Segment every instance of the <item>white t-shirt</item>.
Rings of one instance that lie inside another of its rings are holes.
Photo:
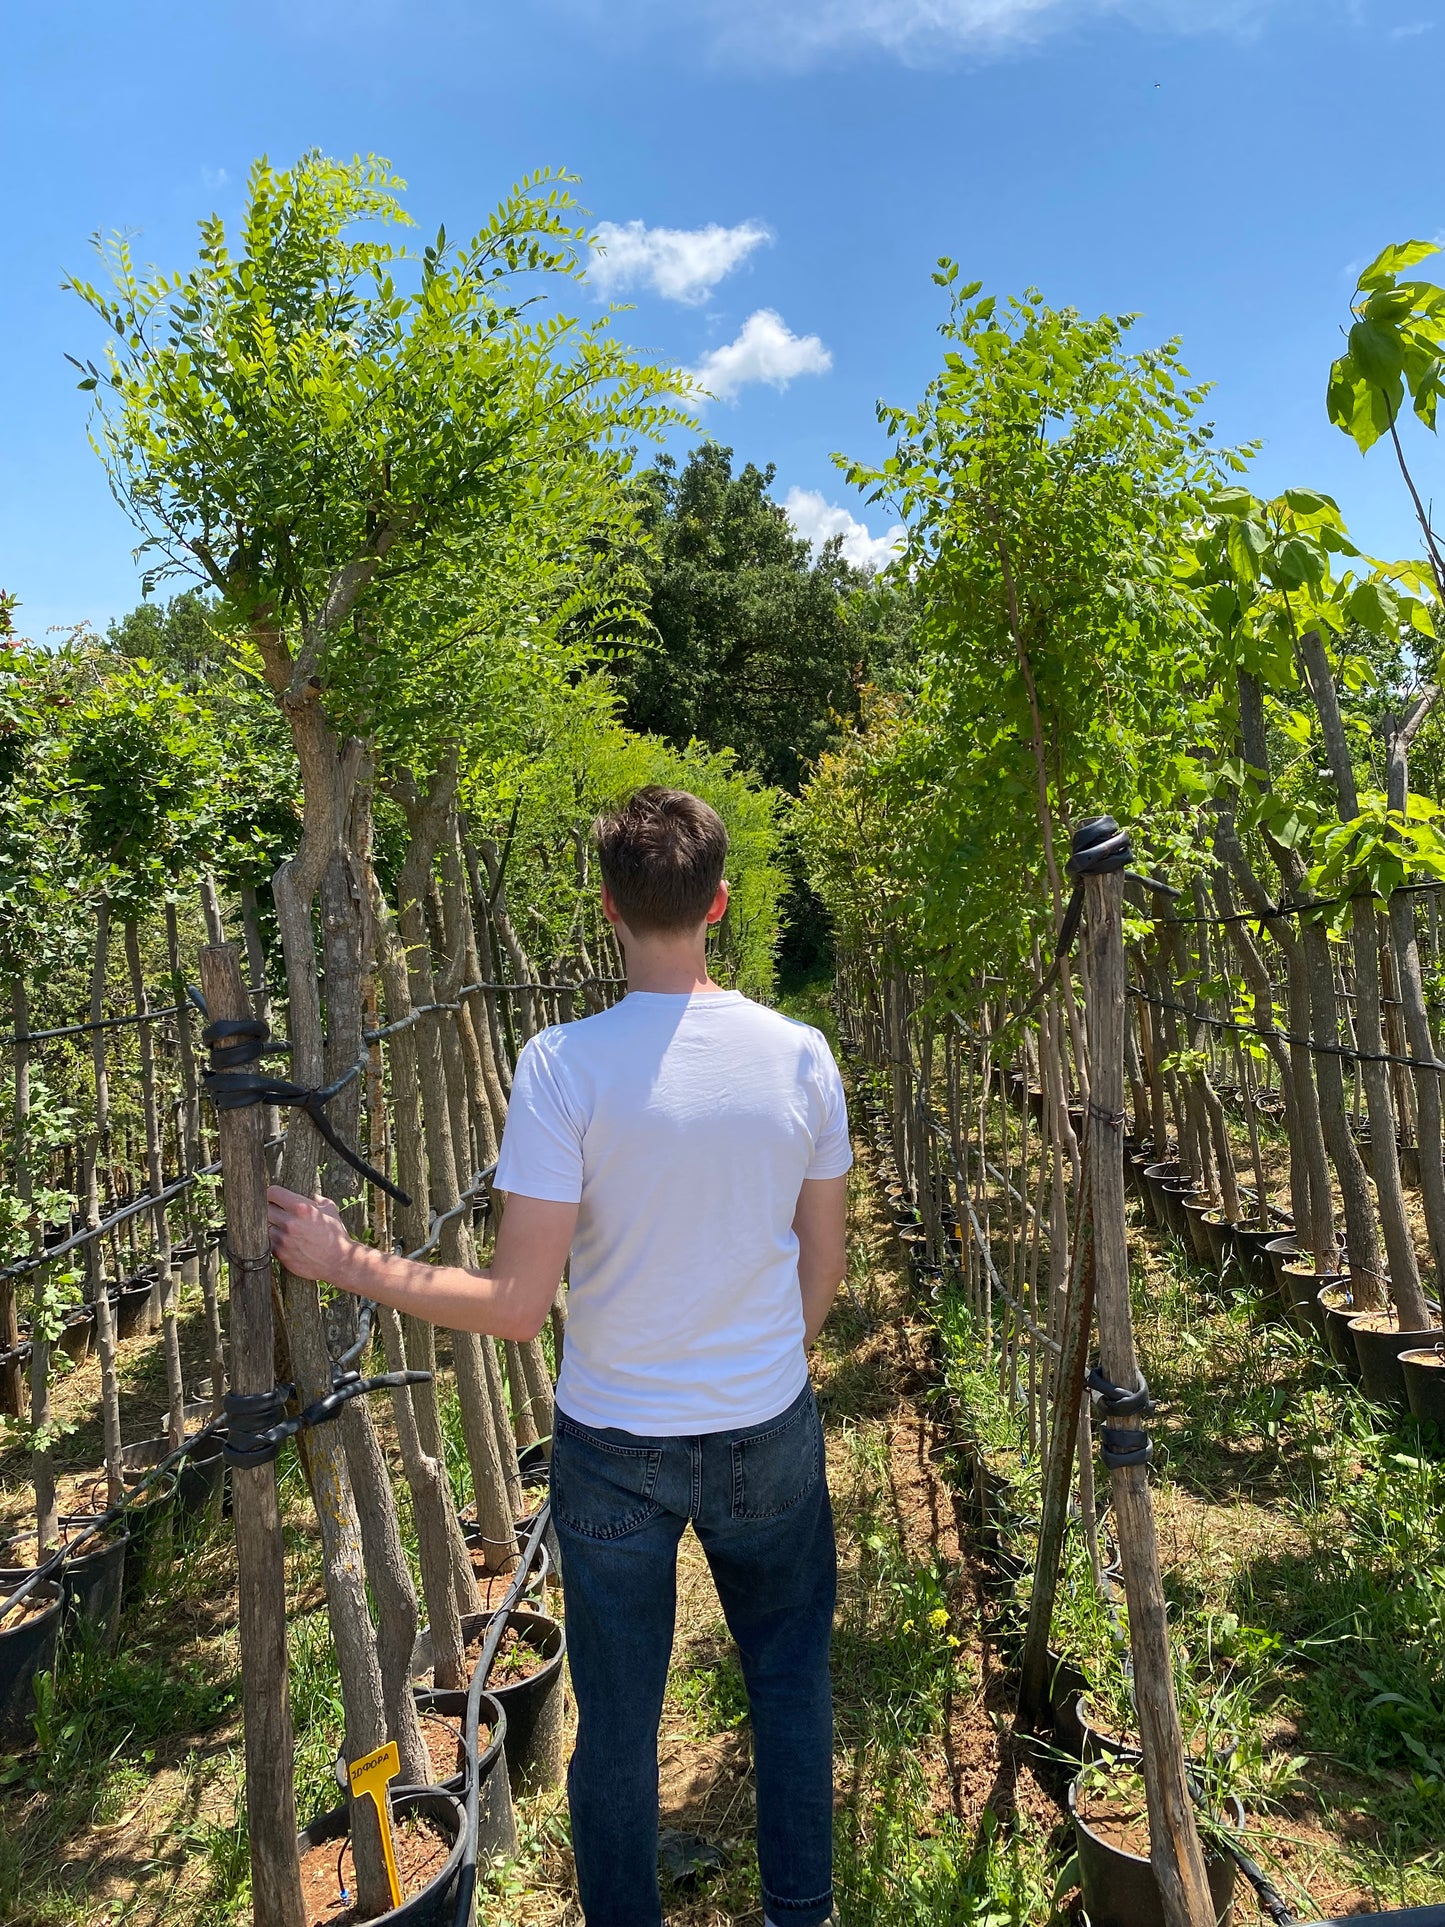
[[[519,1055],[496,1179],[501,1191],[581,1205],[572,1250],[566,1345],[557,1395],[561,1410],[582,1424],[657,1436],[699,1435],[762,1422],[784,1410],[807,1382],[797,1237],[791,1226],[803,1181],[841,1176],[852,1164],[844,1091],[824,1036],[732,991],[685,994],[632,992],[608,1011],[540,1032]]]

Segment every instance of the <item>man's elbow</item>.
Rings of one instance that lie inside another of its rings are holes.
[[[500,1305],[491,1321],[494,1336],[509,1342],[528,1343],[539,1337],[547,1322],[555,1292],[540,1303],[535,1297],[518,1295]]]

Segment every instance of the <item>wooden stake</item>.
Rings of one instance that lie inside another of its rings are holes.
[[[1095,1293],[1095,1281],[1091,1232],[1087,1218],[1081,1227],[1069,1285],[1043,1494],[1036,1566],[1023,1654],[1017,1725],[1027,1730],[1041,1723],[1047,1711],[1047,1653],[1065,1531]]]
[[[274,1462],[252,1467],[232,1466],[246,1767],[246,1791],[255,1927],[304,1927],[293,1778],[294,1740],[288,1697],[285,1570]],[[269,1391],[275,1382],[271,1267],[267,1215],[263,1107],[251,1107],[217,1112],[227,1243],[231,1266],[230,1325],[233,1386],[241,1395]],[[204,945],[200,951],[201,980],[211,1020],[237,1021],[251,1017],[235,945]]]
[[[1166,1611],[1146,1463],[1113,1467],[1111,1491],[1124,1573],[1151,1842],[1151,1858],[1169,1927],[1214,1927],[1215,1920],[1185,1767],[1185,1757],[1170,1660]],[[1131,1313],[1123,1180],[1125,963],[1122,924],[1124,878],[1121,870],[1086,878],[1086,938],[1089,1034],[1093,1114],[1090,1121],[1095,1272],[1102,1369],[1113,1384],[1131,1392],[1140,1384]],[[1139,1418],[1121,1416],[1110,1421],[1121,1429],[1138,1429]]]

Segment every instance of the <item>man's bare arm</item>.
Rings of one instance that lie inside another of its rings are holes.
[[[799,1242],[799,1274],[805,1322],[805,1344],[810,1348],[822,1330],[846,1271],[846,1176],[806,1181],[802,1185],[792,1227]]]
[[[413,1261],[360,1244],[348,1235],[333,1203],[272,1186],[267,1194],[272,1249],[285,1267],[296,1276],[320,1280],[419,1317],[443,1328],[526,1342],[539,1334],[553,1303],[575,1230],[579,1206],[509,1194],[490,1267],[480,1272]]]

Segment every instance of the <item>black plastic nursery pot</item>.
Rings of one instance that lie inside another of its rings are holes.
[[[1160,1199],[1163,1209],[1163,1221],[1168,1230],[1177,1238],[1192,1248],[1188,1220],[1184,1208],[1184,1200],[1198,1195],[1198,1187],[1195,1180],[1182,1174],[1163,1180],[1160,1186]]]
[[[1238,1249],[1235,1236],[1236,1228],[1234,1223],[1225,1217],[1221,1210],[1211,1210],[1204,1213],[1201,1220],[1209,1248],[1209,1266],[1222,1279],[1231,1265],[1238,1262]]]
[[[1079,1691],[1067,1716],[1068,1723],[1077,1736],[1077,1758],[1086,1763],[1101,1760],[1136,1761],[1139,1757],[1137,1746],[1133,1741],[1123,1738],[1100,1724],[1090,1699],[1086,1684]]]
[[[1139,1195],[1139,1202],[1144,1213],[1144,1224],[1158,1224],[1160,1217],[1154,1195],[1154,1189],[1148,1180],[1148,1166],[1154,1162],[1154,1154],[1148,1150],[1139,1150],[1129,1161],[1129,1166],[1135,1175],[1135,1190]]]
[[[1362,1388],[1367,1396],[1378,1402],[1404,1407],[1408,1401],[1406,1382],[1400,1359],[1402,1352],[1428,1348],[1439,1343],[1445,1336],[1438,1325],[1424,1329],[1401,1331],[1387,1324],[1376,1325],[1392,1313],[1368,1312],[1352,1318],[1349,1328],[1354,1340],[1360,1367]],[[1439,1307],[1429,1307],[1438,1319]]]
[[[225,1484],[227,1468],[224,1456],[225,1439],[219,1434],[213,1434],[198,1443],[180,1464],[177,1481],[177,1499],[180,1510],[187,1515],[196,1516],[208,1512],[219,1499]]]
[[[78,1364],[84,1361],[90,1353],[94,1330],[95,1316],[93,1307],[84,1307],[68,1314],[58,1342],[59,1348],[69,1359]]]
[[[1323,1309],[1318,1299],[1322,1290],[1348,1284],[1348,1273],[1318,1271],[1303,1253],[1299,1261],[1285,1264],[1281,1269],[1287,1318],[1303,1336],[1316,1338],[1321,1344],[1327,1343]]]
[[[142,1334],[146,1329],[151,1290],[151,1280],[136,1278],[123,1283],[115,1299],[116,1336],[118,1340],[127,1340]]]
[[[478,1794],[477,1842],[479,1863],[499,1855],[515,1859],[518,1848],[515,1817],[505,1751],[507,1720],[506,1710],[494,1694],[482,1692],[479,1704],[479,1724],[487,1728],[487,1741],[481,1748],[477,1764]],[[431,1712],[462,1721],[464,1732],[468,1694],[424,1689],[416,1694],[419,1714]],[[444,1789],[461,1797],[466,1789],[465,1769],[444,1783]]]
[[[38,1673],[54,1671],[63,1605],[62,1589],[57,1582],[45,1581],[38,1584],[17,1611],[0,1624],[0,1745],[21,1745],[30,1740],[35,1707],[34,1682]]]
[[[1203,1190],[1196,1189],[1192,1194],[1183,1198],[1182,1203],[1188,1244],[1200,1264],[1208,1268],[1216,1268],[1212,1248],[1204,1221],[1206,1215],[1216,1210],[1213,1202]]]
[[[118,1522],[100,1539],[91,1541],[77,1553],[67,1556],[60,1572],[66,1614],[89,1624],[104,1647],[110,1651],[118,1641],[126,1562],[130,1534],[124,1524]]]
[[[1333,1359],[1353,1382],[1360,1382],[1359,1359],[1350,1325],[1357,1312],[1348,1280],[1342,1283],[1323,1287],[1317,1295],[1325,1341]]]
[[[1076,1805],[1078,1782],[1069,1786],[1068,1801],[1073,1824],[1084,1908],[1093,1927],[1166,1927],[1163,1903],[1150,1860],[1112,1844],[1097,1832],[1079,1815]],[[1230,1927],[1236,1870],[1234,1858],[1205,1841],[1205,1871],[1219,1927]],[[1230,1821],[1236,1832],[1243,1832],[1245,1813],[1237,1800],[1230,1799]]]
[[[1079,1702],[1088,1691],[1088,1679],[1082,1668],[1075,1660],[1053,1648],[1048,1649],[1048,1697],[1056,1744],[1071,1758],[1081,1758],[1082,1730],[1078,1721]]]
[[[1266,1252],[1267,1245],[1281,1235],[1286,1234],[1287,1228],[1279,1225],[1237,1223],[1232,1230],[1236,1256],[1253,1284],[1262,1292],[1270,1290],[1273,1284],[1273,1274]]]
[[[521,1596],[526,1599],[540,1602],[543,1598],[545,1586],[554,1578],[554,1570],[545,1535],[537,1559],[524,1584]],[[498,1593],[495,1602],[487,1601],[485,1588],[502,1585],[504,1590],[510,1586],[515,1576],[514,1572],[485,1575],[477,1572],[477,1583],[483,1594],[483,1610],[487,1609],[491,1603],[500,1604],[502,1594]],[[480,1533],[475,1524],[463,1526],[464,1537],[470,1549],[475,1549],[481,1545]],[[521,1525],[517,1528],[519,1540],[525,1538],[526,1534]]]
[[[487,1690],[506,1713],[505,1749],[513,1793],[535,1792],[559,1784],[563,1771],[563,1692],[565,1637],[562,1624],[545,1613],[530,1609],[512,1611],[511,1624],[518,1636],[537,1650],[545,1663],[528,1679],[509,1684],[488,1684]],[[424,1626],[418,1636],[411,1664],[412,1679],[422,1682],[433,1667],[430,1630]],[[469,1645],[486,1631],[493,1613],[462,1614],[461,1627],[464,1644]],[[418,1696],[435,1694],[437,1688],[420,1682],[414,1689]]]
[[[1282,1306],[1288,1307],[1290,1301],[1283,1275],[1285,1266],[1299,1261],[1303,1255],[1294,1231],[1272,1237],[1264,1244],[1264,1254],[1269,1266],[1272,1287]]]
[[[539,1671],[527,1679],[511,1684],[490,1684],[487,1689],[506,1715],[505,1753],[513,1792],[517,1795],[539,1792],[560,1784],[564,1771],[563,1697],[565,1634],[560,1622],[538,1611],[517,1611],[510,1622],[518,1637],[532,1646],[545,1661]],[[463,1636],[467,1641],[485,1630],[493,1615],[463,1616]]]
[[[438,1787],[397,1789],[392,1794],[392,1816],[397,1823],[415,1815],[434,1823],[451,1846],[443,1867],[421,1890],[405,1899],[401,1906],[372,1917],[372,1927],[452,1927],[468,1841],[466,1810],[459,1797]],[[321,1845],[338,1845],[350,1833],[350,1808],[343,1805],[314,1819],[299,1835],[300,1853]]]
[[[1445,1443],[1445,1342],[1404,1351],[1399,1356],[1410,1412],[1423,1423],[1434,1425]]]
[[[177,1478],[173,1469],[156,1482],[145,1495],[127,1508],[126,1519],[129,1530],[129,1542],[125,1562],[123,1602],[128,1605],[137,1602],[149,1588],[152,1578],[170,1558]]]

